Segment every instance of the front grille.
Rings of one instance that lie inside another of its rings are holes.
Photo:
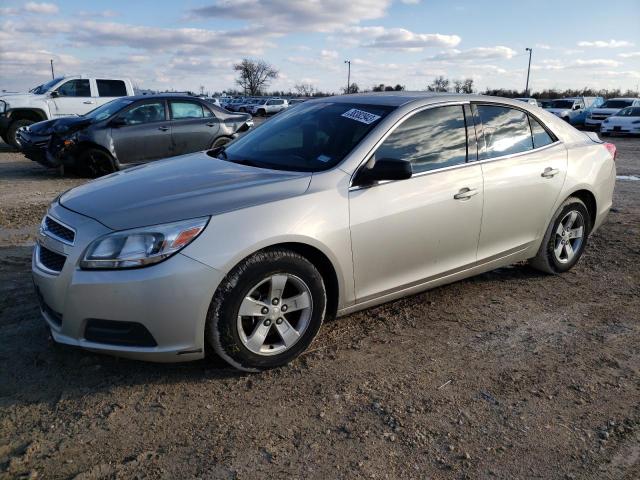
[[[136,322],[88,319],[85,330],[85,339],[92,342],[114,345],[124,346],[145,347],[156,347],[157,343],[152,335],[144,325]]]
[[[60,272],[65,264],[66,258],[64,255],[59,254],[40,245],[38,248],[38,257],[39,261],[43,266],[52,271],[56,272]]]
[[[73,244],[75,237],[75,232],[70,228],[65,226],[48,215],[45,219],[45,232],[49,233],[57,238],[70,244]]]

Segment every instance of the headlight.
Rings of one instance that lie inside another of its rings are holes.
[[[108,234],[92,242],[87,249],[79,266],[84,269],[116,269],[142,267],[161,262],[179,251],[193,241],[204,229],[209,221],[208,217],[123,231]]]

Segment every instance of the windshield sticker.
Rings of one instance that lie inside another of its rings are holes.
[[[351,119],[368,125],[376,121],[381,118],[380,116],[364,111],[356,109],[351,109],[340,116]]]
[[[329,156],[323,155],[319,155],[317,158],[318,161],[325,163],[329,162],[331,159],[331,157]]]

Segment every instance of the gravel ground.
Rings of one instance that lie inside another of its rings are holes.
[[[52,344],[40,318],[30,279],[30,245],[46,206],[57,194],[87,180],[78,178],[59,178],[1,144],[0,149],[0,403],[0,478],[189,478],[268,479],[275,478],[638,479],[640,473],[640,181],[620,180],[616,187],[614,208],[603,228],[595,234],[578,266],[564,276],[543,276],[522,265],[502,269],[328,323],[307,354],[285,368],[256,375],[239,374],[214,358],[183,365],[160,365],[121,360]],[[640,176],[640,139],[614,139],[619,151],[618,175]]]

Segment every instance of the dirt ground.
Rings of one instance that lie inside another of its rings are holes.
[[[47,204],[59,193],[87,180],[76,178],[61,179],[0,144],[0,478],[190,478],[255,479],[295,478],[614,479],[640,479],[640,181],[619,180],[616,188],[614,208],[602,229],[591,238],[585,255],[575,269],[561,276],[543,276],[523,265],[505,268],[328,323],[306,355],[285,368],[256,375],[240,374],[214,359],[183,365],[146,364],[98,355],[52,344],[40,316],[30,280],[30,245]],[[640,176],[640,139],[613,139],[619,150],[618,175]]]

